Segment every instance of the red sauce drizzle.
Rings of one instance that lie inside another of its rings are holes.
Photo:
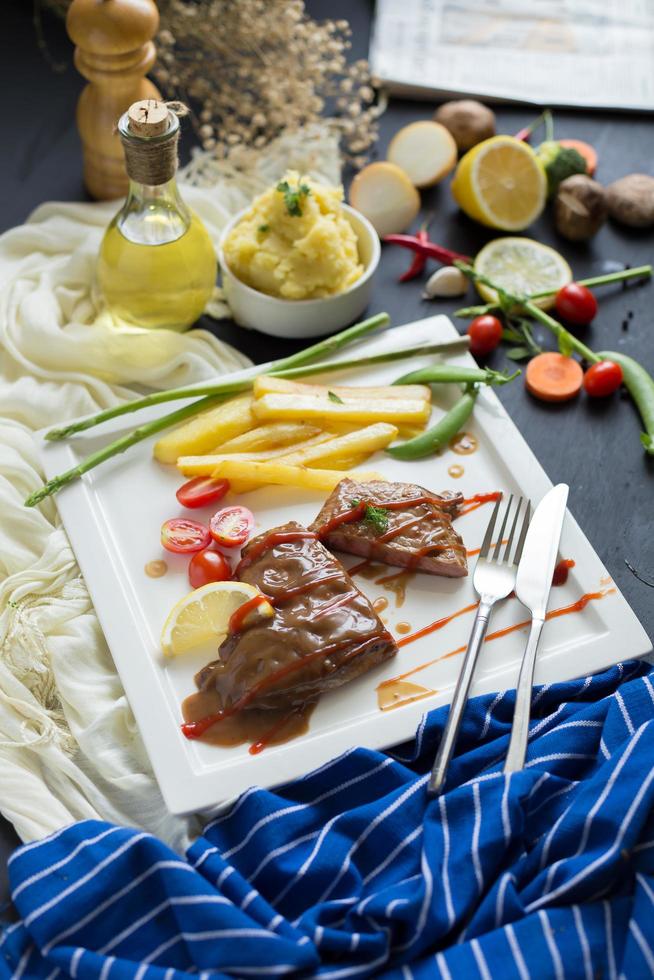
[[[546,621],[565,615],[582,611],[590,601],[599,600],[608,595],[616,592],[615,587],[595,592],[584,594],[575,602],[563,607],[548,611],[546,615]],[[435,664],[465,651],[467,647],[464,645],[385,681],[379,685],[378,690],[399,680],[403,680]],[[424,629],[402,638],[397,644],[403,646],[425,635],[425,631],[430,632],[432,628],[437,629],[456,616],[472,608],[468,606],[446,619],[437,621]],[[490,633],[484,638],[486,642],[502,637],[530,625],[531,620],[526,620]]]
[[[242,572],[254,562],[261,554],[279,544],[289,543],[299,540],[316,540],[317,536],[315,533],[307,530],[294,530],[282,532],[280,531],[274,531],[262,537],[261,539],[250,546],[245,556],[242,558],[234,572],[234,577],[238,578]]]
[[[476,494],[469,498],[464,499],[462,507],[457,516],[462,516],[472,512],[488,502],[496,502],[501,496],[501,492],[495,490],[495,492]]]
[[[295,707],[286,715],[266,732],[255,742],[250,746],[248,751],[252,755],[260,754],[288,724],[291,719],[302,710],[302,707]]]
[[[438,620],[419,630],[396,641],[399,648],[400,647],[407,645],[415,640],[428,635],[441,629],[454,619],[464,614],[477,608],[479,602],[475,602],[460,609],[449,615]]]
[[[245,620],[251,612],[270,600],[264,595],[257,595],[245,602],[234,611],[229,620],[228,627],[228,632],[232,634],[240,632],[243,626]]]
[[[571,568],[575,567],[575,561],[571,559],[562,558],[557,564],[554,569],[552,581],[552,586],[562,586],[567,582],[569,571]]]

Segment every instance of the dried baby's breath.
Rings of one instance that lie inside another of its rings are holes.
[[[343,152],[356,165],[362,165],[377,136],[377,122],[381,109],[372,86],[368,63],[362,59],[348,64],[351,30],[347,20],[313,21],[306,13],[303,0],[160,0],[161,27],[157,40],[159,56],[153,75],[168,97],[178,97],[194,106],[196,131],[203,148],[223,160],[235,151],[259,150],[283,133],[306,127],[328,115],[330,127],[340,135]]]
[[[348,61],[352,30],[346,19],[314,21],[307,15],[304,0],[159,0],[160,29],[156,40],[158,55],[153,75],[167,98],[176,98],[192,106],[195,131],[202,147],[218,160],[227,160],[238,166],[251,166],[256,153],[281,135],[308,130],[320,120],[339,138],[343,154],[355,167],[363,166],[378,134],[378,119],[384,107],[376,95],[367,60]],[[40,4],[64,15],[71,0],[36,0]]]

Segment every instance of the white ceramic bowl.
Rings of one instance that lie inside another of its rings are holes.
[[[370,300],[373,276],[380,259],[380,243],[378,235],[368,220],[349,206],[343,204],[342,209],[357,235],[360,259],[364,267],[363,275],[344,292],[327,297],[308,300],[288,300],[270,296],[245,284],[232,273],[225,259],[223,245],[228,235],[249,209],[245,209],[234,217],[224,229],[219,242],[218,253],[224,291],[234,319],[239,325],[275,336],[289,338],[308,338],[327,334],[353,323],[363,312]]]

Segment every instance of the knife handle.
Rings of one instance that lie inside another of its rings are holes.
[[[516,698],[514,716],[510,741],[504,768],[504,773],[511,773],[523,769],[525,760],[528,741],[531,701],[536,655],[544,620],[533,618],[531,627],[521,666],[516,691]]]
[[[489,603],[482,600],[479,605],[450,708],[446,724],[433,767],[427,790],[429,797],[439,794],[444,783],[467,701],[474,671],[487,629],[493,603]]]

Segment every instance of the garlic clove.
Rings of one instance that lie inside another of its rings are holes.
[[[463,296],[468,289],[468,279],[460,270],[453,266],[444,266],[433,273],[426,282],[422,298],[427,299]]]

